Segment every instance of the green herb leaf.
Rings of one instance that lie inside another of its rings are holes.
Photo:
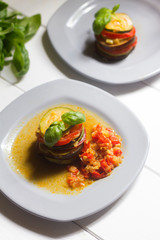
[[[17,11],[13,11],[11,12],[7,12],[6,19],[9,20],[9,19],[13,20],[13,18],[15,18],[17,16],[22,16],[22,13],[21,13]]]
[[[18,19],[16,23],[17,23],[19,27],[23,27],[24,31],[25,39],[27,41],[36,33],[39,28],[41,24],[41,18],[40,14],[36,14],[38,15],[35,15],[31,17],[26,17],[22,19]]]
[[[3,30],[0,31],[0,36],[5,35],[11,32],[12,30],[13,32],[14,26],[12,23],[0,22],[0,26]]]
[[[64,113],[61,117],[63,122],[68,125],[69,125],[69,126],[78,124],[82,123],[86,121],[85,115],[83,114],[84,113],[71,111],[69,112]]]
[[[55,145],[60,139],[62,137],[62,133],[63,133],[61,128],[59,124],[54,124],[56,125],[51,125],[46,131],[44,137],[44,141],[46,146],[51,147]]]
[[[30,64],[28,52],[25,47],[24,44],[16,44],[15,47],[15,51],[13,57],[13,70],[14,72],[17,77],[21,77],[28,71],[29,67],[29,62]]]
[[[114,13],[119,9],[120,5],[121,4],[118,4],[114,6],[112,10],[112,13]]]
[[[103,30],[107,24],[111,21],[112,15],[116,11],[117,11],[120,5],[118,4],[114,6],[112,10],[111,10],[107,8],[101,8],[95,15],[95,19],[93,23],[93,30],[96,35],[99,35]]]
[[[53,122],[50,126],[50,127],[57,126],[63,131],[67,130],[66,129],[63,121],[58,121],[60,122],[57,121]]]
[[[4,66],[4,53],[2,52],[0,52],[0,70],[2,70]]]
[[[2,1],[0,1],[0,19],[2,19],[6,17],[7,15],[7,10],[8,4]]]
[[[99,17],[108,13],[109,12],[111,12],[111,10],[107,8],[102,8],[95,14],[95,18]]]
[[[25,44],[26,41],[30,40],[37,31],[41,24],[41,18],[40,14],[35,15],[30,17],[23,17],[21,13],[17,11],[8,11],[8,4],[2,1],[0,1],[0,50],[0,70],[2,70],[4,65],[11,63],[12,63],[12,69],[13,71],[17,77],[21,77],[25,74],[26,74],[29,68],[29,56],[24,44]]]
[[[14,27],[13,31],[9,33],[6,35],[6,39],[8,39],[11,43],[11,40],[14,44],[14,42],[19,43],[24,43],[24,38],[25,40],[24,35],[24,34],[22,30],[20,29],[19,28],[19,27],[14,26]]]
[[[1,11],[7,8],[8,6],[8,4],[2,1],[0,1],[0,11]]]

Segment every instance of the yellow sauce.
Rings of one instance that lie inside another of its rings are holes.
[[[44,188],[52,193],[61,194],[73,194],[80,193],[82,189],[71,190],[68,186],[66,181],[67,177],[67,171],[66,166],[62,166],[54,164],[42,158],[37,154],[36,149],[36,136],[35,134],[39,126],[39,122],[43,115],[47,110],[46,110],[32,118],[22,129],[14,141],[12,146],[11,153],[11,164],[14,170],[15,171],[20,174],[26,179],[30,182],[34,184],[38,187]],[[86,131],[87,139],[90,141],[92,128],[94,124],[100,123],[108,127],[109,125],[97,115],[83,108],[73,105],[66,104],[62,104],[58,106],[63,106],[71,108],[76,111],[79,111],[85,114],[86,118],[86,122],[84,124]],[[88,184],[92,183],[92,181],[88,181]]]

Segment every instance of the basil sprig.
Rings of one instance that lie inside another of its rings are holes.
[[[53,146],[60,140],[64,133],[66,133],[69,129],[75,125],[82,123],[86,121],[85,116],[85,115],[79,112],[70,111],[65,113],[61,116],[62,121],[56,121],[52,123],[46,131],[44,137],[44,142],[46,146],[51,147]]]
[[[8,4],[2,1],[0,1],[0,71],[3,70],[4,66],[11,63],[13,73],[14,73],[17,78],[21,77],[25,74],[26,74],[29,68],[29,55],[27,50],[25,47],[25,43],[32,38],[32,36],[36,33],[39,28],[41,24],[41,18],[40,14],[37,14],[33,16],[29,17],[23,17],[21,13],[17,11],[9,11],[8,8]]]
[[[118,4],[114,6],[112,10],[107,8],[101,8],[95,15],[95,19],[93,23],[93,30],[96,35],[99,35],[105,27],[105,25],[109,23],[111,21],[112,15],[113,14],[119,9],[120,5],[121,4]]]
[[[51,147],[59,141],[62,136],[64,129],[65,131],[65,126],[63,122],[62,121],[58,122],[56,121],[52,123],[46,131],[45,134],[44,138],[45,144],[46,146]]]
[[[85,120],[85,115],[80,112],[77,112],[72,111],[64,113],[61,117],[63,122],[66,124],[71,125],[69,126],[79,124],[85,122],[86,118]]]

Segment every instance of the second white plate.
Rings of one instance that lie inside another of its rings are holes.
[[[160,40],[160,30],[159,26],[160,18],[160,2],[153,0],[126,0],[113,1],[101,0],[70,0],[65,3],[52,17],[49,22],[47,29],[49,37],[54,48],[64,61],[77,71],[82,74],[95,80],[113,84],[124,84],[141,81],[150,77],[160,72],[160,66],[159,62],[160,56],[160,50],[159,46]],[[94,15],[100,8],[105,7],[111,8],[120,2],[120,7],[119,12],[126,12],[132,19],[137,32],[138,43],[134,51],[125,59],[116,63],[104,63],[96,56],[94,43],[95,41],[93,30],[92,32],[92,24],[94,19]]]

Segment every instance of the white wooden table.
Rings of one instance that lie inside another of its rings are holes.
[[[65,223],[58,223],[43,219],[32,215],[19,208],[0,193],[0,240],[35,240],[58,239],[91,240],[98,239],[115,240],[119,239],[128,240],[152,240],[160,239],[160,74],[150,79],[134,84],[119,86],[114,86],[102,83],[97,83],[86,78],[77,73],[67,66],[59,57],[54,55],[46,32],[46,28],[48,21],[51,16],[66,0],[29,0],[25,1],[19,0],[8,0],[7,2],[12,9],[21,11],[24,15],[29,16],[37,13],[41,13],[42,19],[42,24],[39,30],[32,40],[29,41],[26,46],[29,52],[30,56],[31,65],[28,73],[21,81],[17,82],[10,70],[8,66],[1,72],[0,79],[0,111],[16,98],[28,90],[43,83],[64,77],[80,80],[97,86],[112,94],[130,108],[138,117],[143,123],[148,133],[150,140],[150,148],[148,157],[145,165],[140,175],[130,189],[116,202],[111,206],[98,213],[84,219],[77,221]]]

